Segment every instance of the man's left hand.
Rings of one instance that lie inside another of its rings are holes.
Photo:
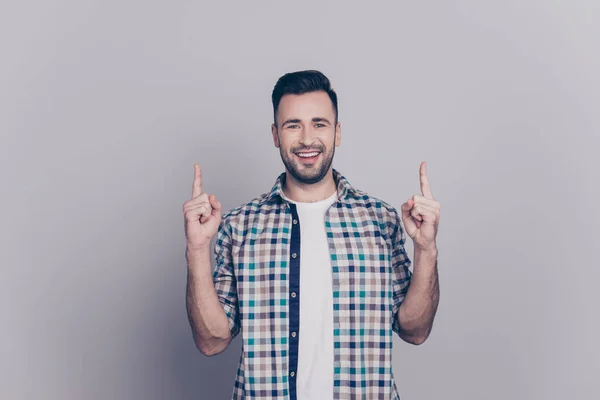
[[[436,238],[440,216],[440,203],[434,200],[432,192],[428,181],[426,169],[426,163],[425,161],[420,164],[420,186],[422,195],[415,194],[401,206],[402,214],[402,218],[406,232],[413,240],[415,249],[429,251],[437,250],[436,243]]]

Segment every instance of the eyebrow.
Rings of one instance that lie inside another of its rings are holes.
[[[328,119],[321,117],[316,117],[312,119],[312,122],[325,122],[329,124],[331,124],[331,123]]]
[[[312,117],[312,122],[325,122],[329,124],[331,124],[331,122],[327,119],[323,117],[314,117],[313,119]],[[282,123],[282,127],[283,126],[289,123],[301,123],[301,120],[299,119],[288,119]]]
[[[299,123],[302,121],[299,119],[289,119],[285,121],[282,123],[282,127],[283,126],[289,123]]]

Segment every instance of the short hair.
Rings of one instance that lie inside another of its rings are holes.
[[[286,94],[301,94],[319,91],[323,91],[327,93],[332,102],[335,113],[335,122],[337,125],[338,115],[338,104],[336,92],[332,89],[330,81],[324,74],[316,70],[306,70],[288,73],[280,77],[274,87],[272,94],[273,111],[274,119],[274,123],[277,124],[277,110],[282,97]]]

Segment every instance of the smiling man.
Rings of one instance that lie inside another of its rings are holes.
[[[422,344],[430,334],[439,299],[436,238],[438,229],[440,205],[433,197],[423,161],[420,167],[421,195],[415,194],[401,206],[401,216],[393,206],[354,187],[332,164],[336,146],[341,145],[341,125],[338,120],[337,96],[327,77],[317,71],[300,71],[281,76],[272,93],[274,120],[271,128],[274,145],[279,149],[285,169],[277,178],[271,190],[224,214],[217,198],[202,191],[200,166],[196,166],[191,200],[183,204],[188,263],[187,309],[196,345],[204,355],[219,354],[241,331],[243,346],[233,392],[233,399],[400,399],[392,370],[392,340],[394,331],[407,343]],[[414,243],[414,269],[410,271],[411,261],[405,250],[406,232]],[[216,235],[216,268],[211,270],[210,240]]]

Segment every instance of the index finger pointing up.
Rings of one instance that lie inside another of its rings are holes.
[[[433,195],[428,181],[426,169],[426,163],[427,162],[423,161],[420,166],[420,181],[421,191],[423,196],[429,199],[433,199]]]
[[[199,165],[198,164],[194,164],[194,178],[192,192],[192,198],[194,198],[202,194],[202,172]]]

